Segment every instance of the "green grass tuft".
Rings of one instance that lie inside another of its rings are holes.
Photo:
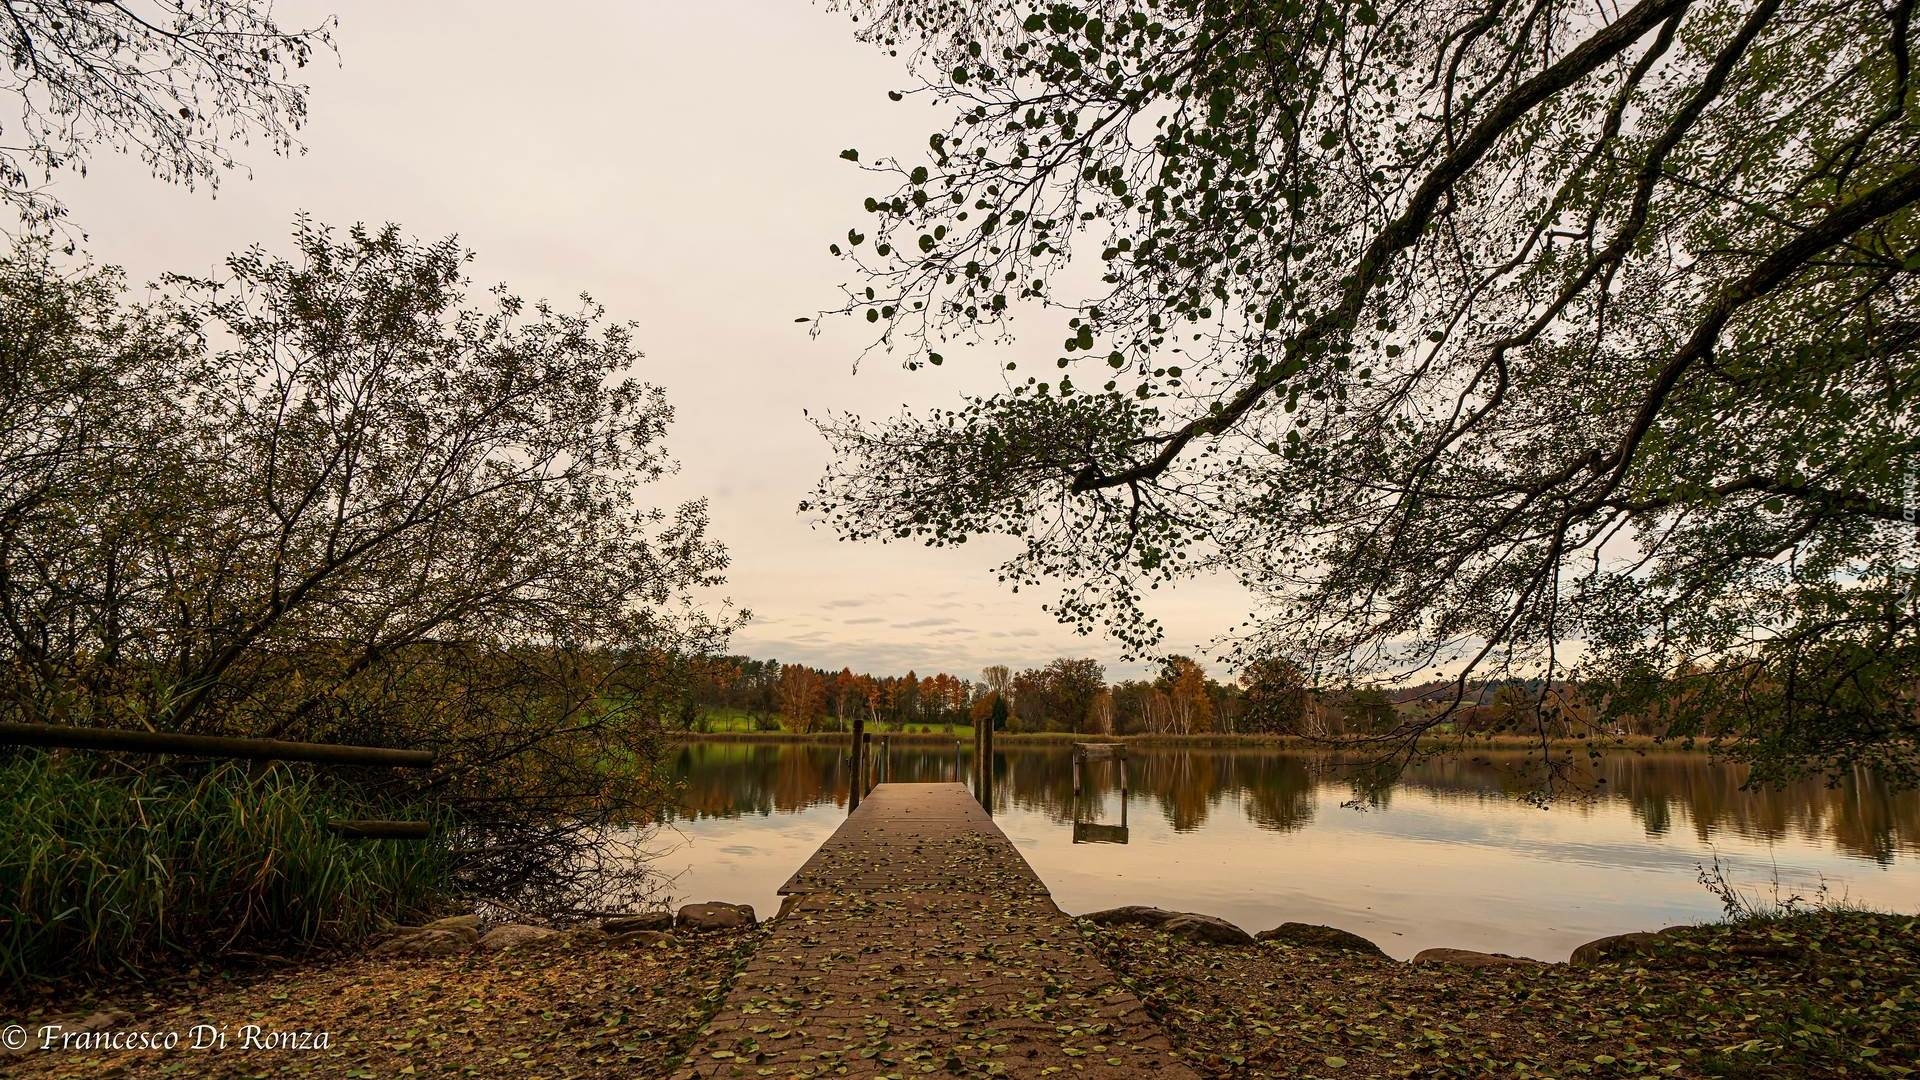
[[[136,971],[199,950],[254,947],[278,953],[357,940],[391,921],[417,914],[430,904],[442,879],[443,857],[436,841],[344,841],[325,829],[328,819],[379,816],[325,789],[316,777],[278,765],[253,778],[245,766],[224,763],[193,774],[114,770],[96,761],[33,752],[0,763],[0,919],[0,979],[13,984],[99,973]]]

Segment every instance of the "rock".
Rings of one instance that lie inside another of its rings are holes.
[[[1200,941],[1228,945],[1255,945],[1255,939],[1243,929],[1225,920],[1211,916],[1196,914],[1181,914],[1160,924],[1159,931],[1191,941]]]
[[[602,920],[600,928],[610,934],[621,934],[637,931],[666,931],[672,927],[674,920],[673,912],[662,910],[612,917]]]
[[[1574,966],[1587,967],[1602,962],[1650,951],[1655,944],[1662,942],[1662,934],[1647,932],[1632,932],[1603,937],[1581,945],[1573,951],[1569,962]]]
[[[399,928],[405,930],[416,929],[458,934],[464,938],[468,944],[472,944],[478,940],[480,921],[478,915],[462,915],[436,920],[418,928],[406,927]]]
[[[449,955],[467,951],[475,942],[477,936],[450,930],[427,928],[403,928],[402,932],[372,950],[374,955],[399,955],[432,956]]]
[[[478,939],[478,948],[487,951],[496,951],[516,948],[559,936],[559,931],[542,927],[520,924],[507,924],[494,928]]]
[[[1546,966],[1542,961],[1496,953],[1486,953],[1469,950],[1445,948],[1431,948],[1417,953],[1411,962],[1416,965],[1438,965],[1478,968],[1541,967]]]
[[[1321,948],[1347,951],[1382,957],[1387,956],[1376,944],[1361,936],[1335,927],[1297,922],[1287,922],[1254,935],[1257,941],[1278,941]]]
[[[1128,905],[1085,914],[1078,917],[1101,926],[1128,925],[1159,926],[1180,916],[1179,913],[1148,906]]]
[[[614,935],[608,939],[611,943],[621,945],[632,945],[653,946],[674,941],[673,935],[664,931],[648,930],[633,930]]]
[[[675,925],[683,928],[695,930],[717,930],[750,929],[757,923],[752,906],[715,902],[687,904],[679,909]]]

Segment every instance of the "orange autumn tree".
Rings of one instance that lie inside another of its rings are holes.
[[[824,682],[817,673],[801,664],[783,665],[777,691],[781,709],[783,726],[790,732],[809,733],[815,729],[824,707],[826,694]]]
[[[1213,727],[1214,713],[1207,689],[1205,674],[1199,664],[1188,657],[1176,655],[1168,658],[1162,677],[1168,699],[1170,726],[1173,731],[1180,734],[1201,733],[1211,731]]]

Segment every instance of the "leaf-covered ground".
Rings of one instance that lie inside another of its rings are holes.
[[[353,957],[227,981],[219,978],[156,984],[142,997],[130,997],[124,989],[90,1002],[69,1000],[26,1017],[28,1029],[109,1005],[135,1014],[122,1031],[186,1031],[199,1022],[219,1025],[230,1033],[226,1050],[41,1051],[0,1057],[0,1075],[27,1077],[363,1077],[430,1076],[622,1078],[665,1076],[723,996],[738,964],[759,934],[676,935],[669,944],[627,945],[576,935],[503,953],[470,952],[448,957]],[[330,1049],[241,1050],[232,1045],[245,1023],[271,1030],[327,1030]],[[10,1008],[0,1022],[18,1022]]]
[[[1103,959],[1141,996],[1197,1072],[1218,1077],[1600,1077],[1645,1076],[1790,1078],[1906,1076],[1920,1074],[1920,917],[1853,913],[1823,913],[1676,931],[1649,953],[1588,968],[1471,969],[1432,967],[1278,942],[1242,947],[1194,945],[1141,927],[1082,927]]]
[[[1653,952],[1589,968],[1469,969],[1430,967],[1277,941],[1246,948],[1196,944],[1141,927],[1080,927],[1099,955],[1135,991],[1170,1035],[1178,1055],[1205,1076],[1298,1078],[1425,1077],[1863,1077],[1920,1075],[1920,917],[1842,913],[1694,928],[1665,937]],[[134,1013],[124,1030],[184,1030],[196,1023],[330,1031],[329,1050],[40,1052],[0,1057],[0,1075],[30,1077],[516,1076],[638,1078],[667,1076],[716,1007],[753,945],[768,939],[757,934],[676,937],[667,945],[622,945],[578,936],[509,953],[429,958],[351,957],[231,978],[205,975],[42,1005],[9,1003],[0,1021],[36,1024],[110,1005]],[[916,1061],[893,1066],[905,1076],[941,1063]]]

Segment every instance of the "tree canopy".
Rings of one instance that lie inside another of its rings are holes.
[[[306,114],[306,87],[292,79],[318,49],[331,48],[332,21],[310,28],[284,29],[271,16],[271,5],[257,0],[107,0],[0,0],[0,51],[8,62],[0,90],[15,100],[14,116],[0,120],[0,202],[10,203],[28,222],[45,224],[64,210],[43,186],[64,168],[84,172],[91,154],[102,146],[137,156],[159,178],[188,185],[217,183],[222,172],[239,167],[231,147],[258,139],[277,152],[291,151]]]
[[[660,388],[638,380],[632,324],[612,321],[586,297],[572,310],[527,303],[500,287],[482,299],[469,296],[468,252],[455,241],[415,242],[393,227],[335,231],[302,221],[289,258],[257,248],[231,256],[217,278],[176,278],[138,302],[116,270],[62,268],[41,240],[24,240],[0,260],[0,719],[432,748],[441,760],[425,785],[460,814],[470,842],[457,869],[467,887],[499,897],[552,888],[539,902],[573,900],[605,822],[652,812],[662,791],[649,767],[610,774],[605,760],[654,761],[671,658],[713,652],[738,620],[710,609],[703,592],[723,581],[727,552],[708,535],[704,501],[648,506],[646,486],[676,468],[663,443],[672,412]]]
[[[1608,9],[1560,1],[1115,0],[1027,9],[1002,3],[861,4],[863,34],[907,58],[919,93],[952,106],[954,120],[919,149],[850,157],[873,175],[864,218],[833,246],[857,271],[841,313],[863,319],[910,366],[992,351],[1020,318],[1065,329],[1056,363],[1035,373],[995,360],[1005,386],[950,409],[871,420],[836,414],[818,422],[837,453],[812,502],[846,536],[948,544],[999,533],[1024,542],[1000,572],[1016,585],[1061,578],[1060,618],[1149,651],[1159,631],[1140,603],[1147,590],[1195,573],[1230,572],[1258,596],[1242,659],[1284,654],[1321,681],[1407,675],[1443,666],[1467,679],[1582,670],[1625,708],[1672,689],[1679,669],[1701,677],[1688,700],[1742,712],[1757,759],[1784,772],[1872,763],[1916,778],[1914,537],[1916,295],[1920,142],[1909,51],[1912,0],[1648,0]]]

